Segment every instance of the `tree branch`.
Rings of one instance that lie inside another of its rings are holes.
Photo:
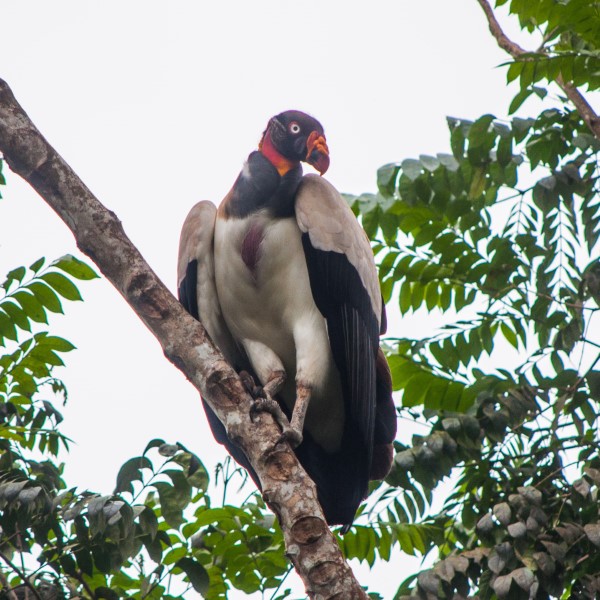
[[[2,588],[5,592],[8,600],[19,600],[16,593],[12,587],[10,586],[7,578],[0,569],[0,583],[2,584]]]
[[[512,56],[516,58],[524,54],[528,54],[528,52],[517,44],[509,39],[505,34],[496,18],[492,8],[487,0],[477,0],[482,8],[487,18],[490,31],[500,47]]]
[[[10,568],[18,575],[23,582],[22,587],[23,586],[30,590],[33,597],[37,600],[42,600],[37,590],[31,583],[24,572],[19,569],[4,553],[0,552],[0,557],[6,564]],[[10,589],[13,595],[17,596],[13,589]],[[17,587],[21,588],[21,586]]]
[[[309,597],[323,599],[365,599],[366,595],[354,577],[325,521],[317,499],[315,487],[288,446],[275,445],[281,433],[270,415],[262,413],[253,422],[248,415],[252,400],[245,391],[238,376],[214,347],[201,325],[187,313],[152,270],[126,235],[116,215],[104,207],[39,132],[17,101],[8,85],[0,78],[0,150],[10,168],[26,180],[53,209],[73,232],[78,247],[95,262],[99,269],[121,294],[158,340],[167,358],[182,371],[208,402],[225,426],[229,436],[244,450],[261,481],[265,500],[278,517],[284,534],[287,552],[304,583]]]
[[[570,82],[564,80],[560,73],[555,81],[564,92],[567,97],[573,104],[581,117],[595,136],[596,138],[600,139],[600,118],[586,99],[576,87]],[[488,21],[490,31],[500,47],[514,58],[520,58],[526,55],[531,55],[536,53],[524,49],[514,42],[509,39],[503,31],[488,1],[489,0],[477,0],[484,12]]]
[[[80,570],[76,570],[75,573],[75,577],[82,585],[84,589],[89,595],[90,600],[96,600],[96,596],[94,592],[90,587],[88,583],[86,582],[82,572]]]

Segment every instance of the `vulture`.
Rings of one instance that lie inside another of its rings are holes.
[[[289,110],[270,119],[257,148],[248,157],[235,183],[218,208],[208,200],[197,203],[186,218],[181,234],[178,265],[178,294],[183,307],[203,324],[214,343],[237,371],[250,374],[258,384],[252,411],[269,411],[282,428],[281,440],[288,441],[317,488],[318,497],[328,524],[350,527],[371,481],[384,478],[391,467],[396,426],[390,371],[378,340],[387,323],[373,253],[366,235],[340,193],[322,176],[331,161],[322,125],[304,112]],[[247,471],[260,489],[260,483],[243,451],[227,437],[224,427],[205,401],[204,406],[214,436]],[[320,173],[303,175],[302,162],[309,164]]]

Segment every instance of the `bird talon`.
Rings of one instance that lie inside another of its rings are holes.
[[[250,409],[250,415],[253,422],[255,421],[256,414],[260,412],[269,412],[281,428],[282,432],[275,444],[277,446],[285,442],[289,444],[293,449],[300,445],[303,439],[302,432],[295,429],[291,426],[287,417],[283,412],[278,402],[271,398],[257,398],[252,405]]]
[[[271,398],[263,397],[257,397],[251,406],[251,411],[255,413],[260,412],[268,412],[272,414],[277,413],[282,410],[276,401]]]
[[[268,397],[257,397],[252,404],[250,411],[250,415],[253,422],[254,422],[256,415],[261,412],[266,412],[270,413],[283,430],[289,427],[289,422],[278,403],[278,402]],[[260,392],[263,392],[262,387]]]
[[[276,446],[283,443],[288,443],[292,449],[296,448],[302,443],[303,439],[302,433],[297,431],[290,427],[284,429],[282,433],[276,442]]]
[[[263,392],[261,387],[256,385],[254,378],[246,371],[240,371],[239,376],[242,382],[243,386],[247,392],[252,398],[256,399],[262,396]]]
[[[260,406],[259,406],[261,398],[254,398],[254,402],[252,404],[250,408],[249,414],[252,422],[255,422],[257,417],[260,412],[264,412],[264,409]]]

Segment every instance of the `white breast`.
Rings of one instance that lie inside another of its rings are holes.
[[[265,213],[257,213],[251,217],[242,219],[217,219],[215,231],[215,268],[217,291],[225,319],[235,339],[251,354],[250,359],[262,383],[278,357],[286,372],[287,380],[282,395],[286,403],[291,408],[295,399],[295,380],[300,379],[312,386],[313,390],[305,425],[318,442],[333,452],[338,446],[342,431],[344,411],[339,376],[332,357],[325,320],[313,300],[299,228],[294,218],[272,219]],[[263,233],[254,268],[250,269],[242,258],[242,246],[251,227]],[[262,352],[256,350],[262,346],[267,348]]]

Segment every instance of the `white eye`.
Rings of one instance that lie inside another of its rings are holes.
[[[301,129],[298,123],[296,122],[292,122],[289,126],[289,130],[292,134],[297,135],[300,131]]]

